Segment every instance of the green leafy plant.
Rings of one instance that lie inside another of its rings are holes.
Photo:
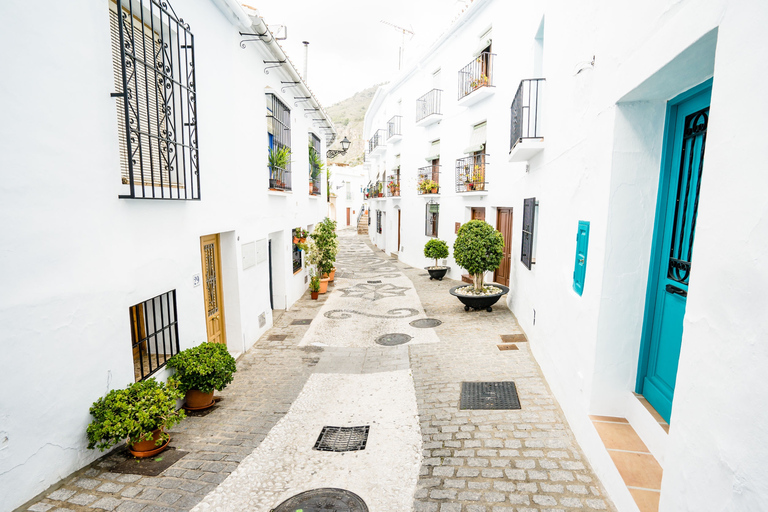
[[[191,389],[196,389],[204,393],[210,393],[216,390],[223,390],[233,379],[233,375],[236,371],[236,363],[234,359],[229,353],[225,344],[204,342],[199,345],[182,351],[169,359],[167,365],[177,371],[173,378],[178,379],[180,391],[185,392]]]
[[[320,175],[324,167],[324,163],[323,163],[319,153],[316,150],[312,144],[309,144],[309,163],[310,177],[313,181],[317,179]]]
[[[435,266],[438,266],[438,259],[448,258],[449,253],[449,249],[447,243],[439,239],[435,238],[427,241],[424,248],[424,257],[435,259]]]
[[[503,254],[504,243],[502,234],[487,223],[480,220],[471,220],[460,227],[456,240],[453,247],[454,255],[457,264],[468,271],[473,277],[475,291],[479,293],[483,288],[483,281],[485,272],[494,270],[499,267]]]
[[[270,169],[274,170],[277,168],[285,170],[287,168],[290,161],[291,151],[289,147],[281,146],[276,146],[269,149],[268,161]]]
[[[320,277],[317,272],[312,272],[310,281],[309,286],[309,290],[312,292],[319,292],[320,288]]]
[[[310,236],[311,241],[309,245],[308,258],[308,262],[315,265],[322,274],[329,274],[333,268],[338,251],[338,243],[336,231],[337,222],[326,217],[325,219],[316,225]]]
[[[179,423],[185,417],[184,410],[176,410],[176,401],[182,398],[183,394],[178,388],[177,382],[173,379],[169,379],[168,383],[157,382],[153,377],[130,385],[125,389],[112,390],[104,397],[98,399],[90,408],[90,413],[94,419],[87,428],[88,448],[103,451],[127,439],[130,444],[153,439],[153,430],[160,429],[167,429]],[[156,443],[158,446],[166,442],[169,437],[164,431],[161,437]]]

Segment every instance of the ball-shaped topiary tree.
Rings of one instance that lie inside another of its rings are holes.
[[[483,220],[471,220],[460,227],[454,246],[454,258],[459,266],[467,270],[473,277],[475,291],[479,293],[483,288],[483,280],[485,272],[494,270],[499,267],[503,254],[503,235]]]
[[[428,258],[435,259],[435,267],[439,266],[438,265],[438,259],[448,258],[449,254],[449,249],[447,243],[437,238],[433,238],[428,241],[425,245],[424,250],[424,256]]]

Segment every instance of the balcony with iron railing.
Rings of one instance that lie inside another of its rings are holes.
[[[387,142],[392,143],[399,141],[402,137],[401,126],[401,122],[402,116],[396,115],[389,120],[387,124]]]
[[[494,88],[493,81],[493,63],[495,55],[484,51],[458,72],[458,98],[460,106],[467,106],[483,99],[493,93]]]
[[[388,180],[386,193],[388,197],[393,197],[400,198],[400,175],[399,170],[397,172],[391,175]]]
[[[384,197],[385,192],[386,184],[384,180],[378,180],[372,184],[370,189],[369,196],[371,198],[380,198]]]
[[[379,129],[372,135],[368,142],[368,152],[371,157],[378,154],[383,153],[386,148],[386,140],[387,132],[383,129]]]
[[[269,169],[269,189],[280,191],[292,191],[291,178],[291,171],[283,169],[279,167],[274,166]]]
[[[544,149],[544,142],[542,126],[542,107],[545,79],[526,79],[521,81],[511,106],[511,120],[509,161],[526,161]]]
[[[418,169],[417,191],[419,195],[426,194],[437,194],[440,190],[440,182],[439,178],[440,170],[440,165],[430,165]]]
[[[456,183],[455,184],[457,193],[476,192],[485,192],[487,187],[486,173],[488,162],[486,157],[490,156],[485,153],[480,153],[468,157],[457,159],[455,166]]]
[[[427,126],[440,121],[443,117],[441,109],[441,100],[442,90],[438,89],[433,89],[416,100],[416,122],[417,126]]]

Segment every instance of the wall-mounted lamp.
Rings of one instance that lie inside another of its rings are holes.
[[[342,150],[335,150],[331,149],[327,150],[326,155],[328,159],[332,159],[340,154],[346,154],[351,144],[351,142],[347,138],[346,135],[341,142]]]

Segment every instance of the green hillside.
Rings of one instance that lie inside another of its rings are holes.
[[[333,105],[326,109],[332,120],[338,132],[337,141],[333,144],[333,149],[340,149],[339,142],[345,135],[352,143],[347,154],[338,156],[328,163],[343,163],[351,165],[363,164],[364,147],[363,130],[363,122],[365,113],[378,87],[384,84],[379,84],[358,92],[352,96]]]

